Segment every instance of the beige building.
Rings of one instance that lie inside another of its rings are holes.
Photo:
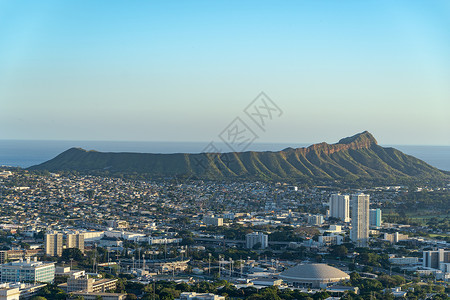
[[[125,300],[128,294],[124,293],[92,293],[81,291],[83,292],[76,292],[72,293],[74,297],[81,296],[85,300],[96,300],[100,298],[98,297],[102,297],[99,299],[106,300]]]
[[[48,284],[41,284],[19,283],[4,283],[0,285],[0,300],[10,300],[29,299],[37,294],[41,289]]]
[[[84,235],[82,234],[77,233],[73,234],[67,234],[67,239],[66,248],[76,248],[80,250],[80,251],[84,253]]]
[[[363,194],[359,194],[351,195],[352,211],[352,218],[351,223],[352,227],[350,235],[352,241],[359,247],[367,247],[369,240],[369,195]]]
[[[72,275],[67,281],[67,283],[61,284],[57,286],[69,293],[80,291],[91,293],[102,293],[116,289],[117,279],[103,279],[97,280],[93,278],[86,276],[76,278]]]
[[[49,256],[60,256],[62,255],[63,247],[63,234],[57,233],[53,234],[46,234],[45,239],[45,254]]]
[[[20,292],[19,288],[0,288],[0,300],[19,300],[20,296]]]
[[[388,241],[393,244],[397,243],[400,241],[404,241],[409,239],[409,236],[404,234],[400,234],[399,232],[394,232],[396,233],[384,233],[384,240]]]

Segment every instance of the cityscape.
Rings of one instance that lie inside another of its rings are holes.
[[[300,298],[317,297],[322,299],[336,297],[352,298],[367,294],[385,299],[410,296],[427,297],[443,294],[450,278],[450,259],[448,223],[440,230],[427,224],[398,219],[396,223],[392,211],[401,211],[395,201],[404,195],[448,194],[448,188],[435,186],[385,186],[355,189],[328,186],[304,187],[281,182],[237,182],[192,181],[181,183],[172,180],[157,182],[71,174],[33,174],[23,169],[9,169],[1,172],[1,239],[0,264],[1,293],[7,297],[28,298],[46,294],[48,298],[129,299],[133,296],[139,299],[223,299],[227,297],[257,299],[275,296]]]
[[[0,300],[437,300],[450,300],[450,2],[446,0],[242,0],[107,0],[0,0]]]

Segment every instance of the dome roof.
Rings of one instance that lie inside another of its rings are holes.
[[[348,274],[336,268],[330,266],[326,264],[300,264],[284,271],[280,275],[281,279],[282,278],[294,280],[340,280],[349,279],[350,277]]]

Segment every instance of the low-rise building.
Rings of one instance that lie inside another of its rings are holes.
[[[332,235],[326,235],[318,236],[318,241],[320,245],[324,246],[341,245],[343,242],[343,236],[335,234],[330,234]]]
[[[180,294],[180,300],[225,300],[225,298],[226,297],[217,295],[210,293],[204,293],[188,292],[184,292]]]
[[[20,296],[20,292],[19,288],[11,288],[8,287],[4,288],[0,288],[0,300],[19,300]]]
[[[118,279],[103,279],[97,280],[86,275],[87,276],[77,277],[72,276],[68,278],[67,283],[61,284],[57,286],[62,289],[68,293],[70,293],[78,291],[82,291],[92,293],[96,293],[110,291],[115,289]]]
[[[20,283],[2,283],[0,286],[0,300],[12,300],[27,299],[32,297],[36,295],[39,291],[48,284],[42,284]]]
[[[106,300],[125,300],[128,294],[124,293],[107,293],[101,292],[95,293],[97,292],[92,292],[78,291],[80,292],[76,292],[70,293],[75,297],[83,297],[84,300],[95,300],[99,299]]]
[[[4,264],[0,265],[1,278],[1,282],[40,282],[53,283],[55,276],[55,263],[49,262],[32,261],[28,258],[27,261],[19,261],[11,262]]]
[[[394,232],[396,233],[384,233],[384,240],[388,241],[392,244],[395,244],[399,242],[400,241],[404,241],[409,239],[409,236],[404,234],[400,234],[399,232]]]
[[[206,225],[219,226],[223,226],[223,218],[215,217],[213,215],[211,216],[205,216],[203,219],[204,224]]]
[[[391,264],[402,265],[414,265],[419,263],[419,259],[416,257],[392,257],[388,259]]]

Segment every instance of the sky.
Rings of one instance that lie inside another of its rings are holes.
[[[310,1],[219,1],[98,1],[94,0],[52,1],[0,1],[0,139],[151,141],[207,141],[216,139],[238,116],[258,137],[258,142],[288,143],[329,142],[367,130],[373,134],[381,144],[450,145],[450,2],[445,0]],[[264,92],[280,110],[262,129],[244,111],[260,93]]]

